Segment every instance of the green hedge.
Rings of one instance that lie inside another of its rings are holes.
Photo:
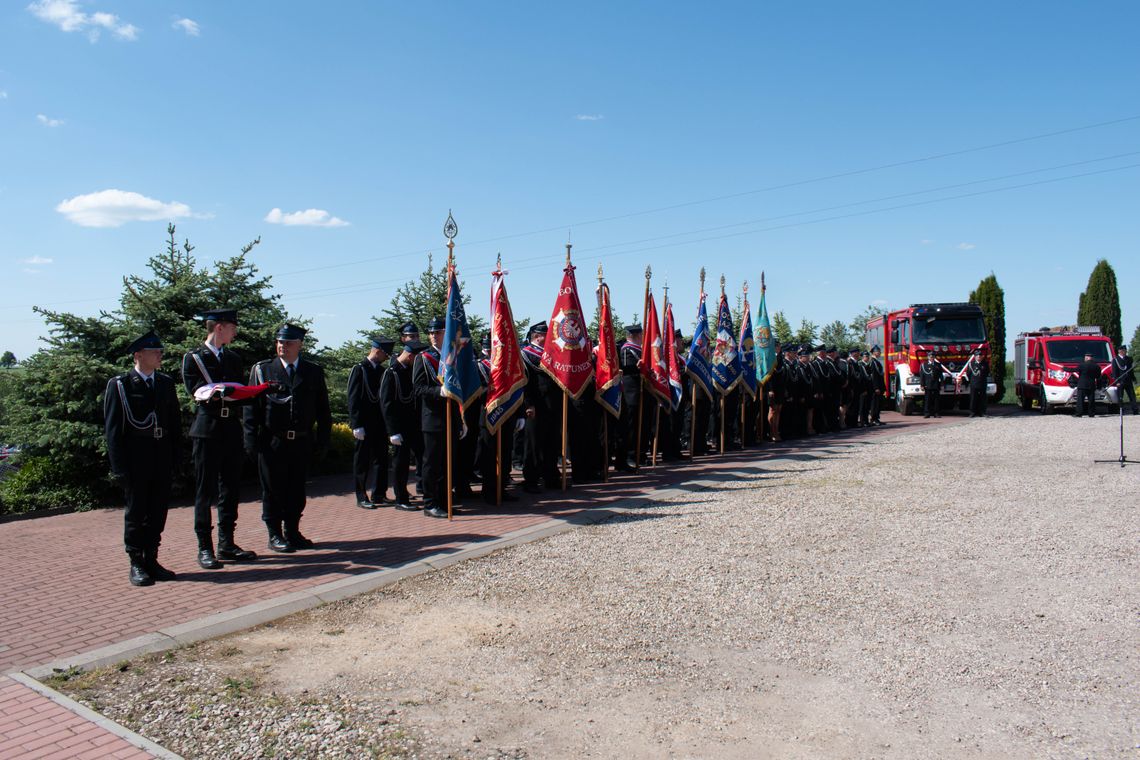
[[[96,478],[78,482],[68,467],[62,466],[46,456],[21,457],[19,469],[0,482],[0,514],[20,514],[37,510],[63,508],[85,511],[102,505],[109,485],[105,479]]]

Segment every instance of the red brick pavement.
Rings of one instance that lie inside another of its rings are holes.
[[[0,758],[19,758],[51,760],[140,760],[153,757],[150,753],[131,744],[119,736],[54,702],[25,685],[5,676],[0,676]]]
[[[314,481],[302,529],[319,544],[317,549],[289,555],[268,553],[259,503],[246,500],[240,507],[237,542],[262,554],[257,562],[209,572],[196,567],[191,507],[172,508],[163,539],[160,560],[178,574],[178,581],[138,589],[127,584],[127,561],[122,548],[122,511],[111,509],[0,523],[0,671],[47,663],[175,625],[363,573],[395,567],[578,512],[583,509],[645,494],[651,489],[690,479],[702,471],[732,468],[773,455],[901,432],[932,421],[885,415],[893,423],[882,428],[753,449],[642,470],[641,474],[613,478],[609,483],[575,487],[565,495],[553,491],[536,498],[521,494],[518,504],[459,516],[451,522],[386,508],[370,511],[355,507],[351,483],[343,476]],[[256,486],[250,484],[245,495],[252,496]]]

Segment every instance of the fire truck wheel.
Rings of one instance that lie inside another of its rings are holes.
[[[1039,390],[1038,398],[1039,410],[1042,414],[1047,415],[1053,412],[1053,408],[1047,398],[1043,385]]]
[[[914,412],[914,403],[913,399],[907,398],[900,389],[897,393],[896,398],[896,405],[898,413],[904,416],[911,416]]]
[[[1033,399],[1024,388],[1020,388],[1018,395],[1021,408],[1025,411],[1031,411],[1033,404]]]

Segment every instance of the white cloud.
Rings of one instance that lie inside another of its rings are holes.
[[[962,250],[971,250],[976,248],[976,244],[967,242],[960,242],[956,247],[957,249]]]
[[[168,203],[153,199],[134,192],[109,189],[68,199],[60,203],[55,210],[77,225],[88,227],[118,227],[130,221],[161,221],[196,216],[187,205],[179,202]]]
[[[925,245],[929,245],[933,243],[934,241],[930,239],[922,239],[921,241],[920,239],[920,244]]]
[[[35,265],[39,266],[52,264],[54,259],[38,256],[40,255],[34,255],[32,256],[21,260],[21,263],[29,265]]]
[[[1,90],[0,91],[0,100],[8,99],[8,95],[7,91]]]
[[[576,120],[583,121],[599,121],[605,118],[603,114],[577,114],[575,117]]]
[[[320,209],[310,209],[284,214],[280,208],[273,208],[263,220],[269,223],[293,226],[340,227],[350,225],[346,221],[331,215],[327,211]]]
[[[77,0],[38,0],[27,6],[27,10],[41,20],[57,26],[64,32],[85,32],[91,42],[97,42],[102,31],[109,31],[117,38],[130,41],[137,40],[139,29],[130,23],[122,23],[116,14],[96,11],[90,14],[85,13],[79,9]]]
[[[182,18],[175,21],[172,26],[173,28],[182,30],[189,36],[195,37],[199,36],[200,30],[198,23],[188,18]]]
[[[66,123],[61,119],[50,118],[43,114],[37,114],[36,118],[40,124],[50,128],[58,127]]]

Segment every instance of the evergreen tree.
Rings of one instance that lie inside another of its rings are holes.
[[[816,337],[819,329],[815,323],[804,318],[793,336],[793,342],[814,348],[817,341]]]
[[[1086,289],[1080,296],[1078,307],[1077,321],[1078,325],[1098,326],[1104,335],[1108,336],[1114,345],[1120,345],[1123,338],[1120,303],[1115,272],[1106,260],[1102,259],[1097,262],[1090,275]]]
[[[27,470],[38,476],[8,480],[3,485],[4,506],[21,509],[66,506],[81,508],[97,505],[112,494],[105,457],[102,398],[108,379],[130,368],[126,347],[145,330],[154,329],[163,340],[165,350],[161,370],[174,376],[180,397],[190,406],[181,383],[180,363],[183,352],[203,341],[205,331],[194,315],[211,306],[231,306],[241,310],[237,345],[248,365],[272,354],[273,332],[287,317],[269,290],[270,283],[245,258],[257,241],[245,246],[239,255],[207,269],[197,267],[190,242],[177,246],[174,225],[169,225],[166,250],[147,261],[149,276],[125,276],[119,310],[90,317],[36,308],[48,326],[47,346],[24,361],[16,371],[21,375],[17,394],[8,382],[2,390],[4,418],[0,423],[0,440],[23,445],[23,456],[36,463]]]
[[[997,386],[997,396],[999,400],[1004,397],[1007,367],[1006,360],[1006,337],[1004,291],[999,284],[995,275],[992,273],[981,281],[975,290],[970,293],[968,301],[981,307],[984,314],[984,324],[991,351],[990,362],[990,372]]]
[[[857,338],[841,320],[836,320],[824,326],[820,331],[819,336],[820,342],[830,346],[835,346],[841,350],[849,350],[861,345],[863,337],[862,333],[858,333]]]
[[[871,320],[888,313],[888,309],[880,306],[870,305],[852,319],[849,324],[849,328],[856,341],[862,343],[864,339],[867,325]]]
[[[782,347],[794,342],[795,338],[794,334],[785,316],[782,311],[775,311],[771,318],[771,326],[773,334]]]
[[[433,256],[429,253],[426,268],[416,280],[411,280],[399,288],[390,305],[384,309],[380,316],[374,316],[373,321],[379,333],[394,338],[399,335],[401,326],[410,319],[423,332],[432,318],[445,315],[447,296],[447,268],[445,263],[437,270],[433,268]],[[460,280],[460,289],[463,294],[463,301],[471,333],[478,341],[487,329],[486,318],[472,313],[470,308],[471,296],[464,282]]]
[[[1140,350],[1140,325],[1138,325],[1134,332],[1131,342],[1128,346],[1129,354],[1135,356]]]
[[[5,351],[2,357],[0,357],[0,368],[11,368],[17,365],[17,359],[15,355],[12,351]]]

